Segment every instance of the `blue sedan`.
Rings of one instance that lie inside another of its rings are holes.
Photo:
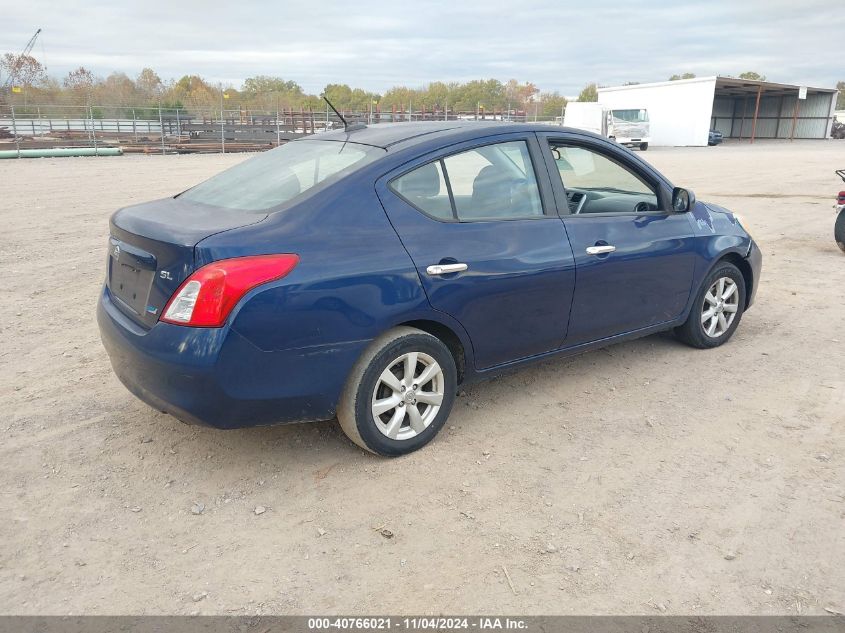
[[[250,159],[174,197],[118,210],[111,218],[106,278],[97,311],[102,339],[117,376],[135,396],[183,421],[223,428],[336,418],[356,444],[379,455],[396,456],[422,447],[444,427],[460,385],[487,378],[503,370],[556,355],[569,355],[669,329],[696,348],[712,348],[729,341],[754,298],[761,272],[761,253],[737,214],[696,200],[692,191],[679,188],[631,152],[599,136],[566,128],[495,123],[445,122],[360,126],[294,141]]]

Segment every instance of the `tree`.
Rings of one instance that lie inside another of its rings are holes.
[[[533,83],[529,82],[521,84],[515,79],[511,79],[504,85],[506,99],[511,108],[527,111],[529,103],[533,102],[535,96],[539,94],[539,90]]]
[[[591,83],[586,85],[579,95],[578,100],[580,102],[598,102],[598,89],[596,83]]]
[[[219,109],[221,100],[221,91],[207,83],[204,79],[196,75],[186,75],[181,78],[163,95],[163,99],[172,102],[179,102],[191,107]]]
[[[682,74],[673,74],[669,79],[669,81],[673,81],[687,79],[691,79],[696,77],[695,73],[686,72]]]
[[[271,76],[260,75],[245,79],[242,88],[242,92],[251,96],[270,93],[295,94],[302,95],[302,88],[294,81],[286,81],[281,78]]]
[[[424,87],[420,91],[423,105],[432,108],[441,110],[447,106],[451,108],[451,97],[450,95],[452,86],[442,82],[434,82]]]
[[[324,89],[322,94],[339,110],[349,110],[353,108],[352,90],[347,84],[327,84]]]
[[[241,100],[250,103],[250,107],[272,111],[278,108],[302,108],[305,102],[313,107],[316,105],[314,98],[305,95],[300,85],[293,81],[274,76],[258,75],[246,79],[241,89]]]
[[[767,81],[765,76],[753,71],[747,71],[742,73],[737,76],[741,79],[759,81]]]
[[[99,103],[116,104],[132,104],[135,100],[137,91],[135,82],[124,73],[114,72],[106,78],[103,82],[98,84],[95,89],[95,98]]]
[[[462,111],[474,111],[482,108],[488,112],[497,109],[503,109],[507,104],[507,98],[505,86],[501,81],[494,79],[486,80],[473,80],[466,83],[457,85],[452,91],[454,103],[451,109]]]
[[[64,87],[76,92],[88,91],[93,87],[95,80],[92,72],[81,66],[77,69],[69,72],[63,81]]]
[[[845,109],[845,81],[839,81],[836,86],[839,92],[838,92],[836,104],[836,109],[841,110]]]
[[[16,85],[21,85],[29,88],[44,77],[44,67],[33,57],[29,55],[25,55],[6,53],[0,60],[0,74],[4,74],[12,78],[12,82]]]
[[[567,99],[556,91],[552,92],[543,93],[539,94],[540,113],[543,117],[560,117],[567,103]]]
[[[394,107],[401,112],[403,107],[407,109],[409,105],[415,102],[419,104],[421,102],[420,91],[413,90],[404,86],[394,86],[386,91],[381,100],[381,108],[383,112]]]
[[[135,83],[138,90],[148,98],[150,98],[160,93],[163,86],[162,80],[155,71],[150,68],[144,68],[138,76]]]
[[[95,78],[92,72],[81,66],[67,74],[63,81],[63,85],[67,90],[74,101],[79,104],[88,103],[95,83]]]

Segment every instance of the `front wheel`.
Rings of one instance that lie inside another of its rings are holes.
[[[455,399],[457,379],[455,362],[449,350],[441,340],[425,332],[411,327],[398,327],[386,333],[371,343],[353,368],[340,399],[337,414],[341,427],[349,438],[364,449],[383,456],[398,456],[417,450],[432,440],[448,418]]]
[[[691,346],[703,349],[717,347],[730,339],[738,326],[744,310],[746,293],[744,278],[737,267],[727,262],[723,262],[706,278],[698,293],[687,321],[675,331],[678,338]]]
[[[639,147],[641,151],[646,151],[648,148],[649,144],[647,143],[641,143]]]
[[[845,207],[839,213],[836,222],[835,221],[834,234],[835,240],[840,249],[845,253]]]

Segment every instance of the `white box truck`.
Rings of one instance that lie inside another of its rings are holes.
[[[611,110],[596,102],[569,102],[566,106],[563,122],[564,126],[581,129],[602,135],[630,148],[638,148],[643,151],[647,150],[650,140],[650,129],[647,109],[617,109]]]

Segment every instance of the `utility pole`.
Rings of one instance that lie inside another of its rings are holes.
[[[280,124],[279,120],[280,112],[280,100],[277,92],[276,106],[277,104],[276,113],[276,127],[277,143],[277,147],[280,146]]]
[[[165,145],[165,141],[163,121],[162,110],[162,105],[161,98],[159,95],[158,114],[159,112],[160,131],[161,141],[162,155],[166,154]]]
[[[219,84],[220,94],[220,103],[221,125],[221,150],[224,155],[225,153],[225,125],[224,104],[223,102],[224,98],[224,92],[222,88],[222,83]]]
[[[17,133],[16,120],[15,116],[14,105],[11,105],[11,114],[12,120],[13,134],[15,141],[17,156],[18,160],[20,157],[20,144],[19,139]]]

